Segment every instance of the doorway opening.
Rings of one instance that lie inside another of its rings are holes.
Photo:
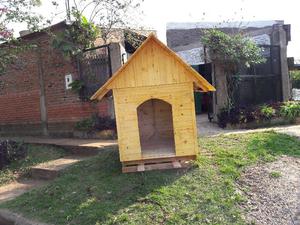
[[[212,103],[213,103],[212,99],[212,95],[210,92],[204,93],[198,92],[194,92],[195,106],[195,108],[196,114],[211,113],[212,113]],[[207,64],[196,65],[192,65],[193,70],[194,69],[200,74],[211,84],[212,84],[212,64],[210,63],[205,63]]]
[[[166,157],[175,156],[175,152],[174,133],[173,126],[172,105],[162,100],[158,99],[149,99],[138,106],[137,110],[140,141],[142,154],[143,157],[147,158]]]

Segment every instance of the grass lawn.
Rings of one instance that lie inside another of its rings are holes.
[[[29,167],[40,163],[60,158],[64,156],[65,154],[63,150],[59,148],[53,147],[49,147],[38,145],[34,145],[28,144],[28,150],[27,155],[24,159],[16,161],[7,166],[2,170],[0,170],[0,186],[1,186],[15,180],[16,179],[21,176],[24,176],[28,173]]]
[[[7,208],[11,210],[39,220],[53,224],[82,224],[86,225],[95,224],[209,224],[245,224],[238,203],[244,200],[242,196],[235,191],[235,181],[245,167],[260,161],[272,161],[278,156],[283,154],[300,157],[300,142],[295,138],[285,135],[268,132],[266,133],[240,134],[236,135],[202,138],[200,140],[201,150],[206,153],[199,156],[194,167],[186,171],[154,171],[142,173],[122,174],[117,151],[106,151],[90,160],[81,162],[69,168],[65,174],[49,185],[25,194],[12,201],[2,204],[1,208]]]

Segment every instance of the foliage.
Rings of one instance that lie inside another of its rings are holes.
[[[219,30],[215,29],[207,29],[202,37],[202,43],[209,48],[210,56],[213,61],[216,61],[225,66],[232,66],[236,67],[238,65],[243,65],[248,67],[252,65],[258,64],[264,62],[264,59],[261,53],[261,49],[250,39],[246,37],[241,34],[227,34]]]
[[[41,0],[0,0],[0,43],[6,42],[5,46],[1,46],[0,57],[0,74],[4,73],[6,67],[14,61],[19,53],[27,49],[26,46],[20,44],[19,40],[14,38],[13,33],[14,31],[8,27],[13,23],[22,23],[27,25],[27,29],[34,31],[38,29],[39,22],[41,21],[42,17],[34,13],[33,9],[41,4]]]
[[[252,107],[243,108],[231,107],[226,107],[221,109],[219,114],[218,115],[218,124],[221,128],[225,128],[227,125],[228,124],[238,124],[249,123],[259,119],[259,116],[257,110]]]
[[[282,174],[281,173],[276,171],[273,171],[268,175],[272,178],[278,178],[282,176]]]
[[[285,102],[281,107],[280,111],[280,115],[287,118],[292,120],[300,116],[300,102],[294,101],[288,101],[290,102]]]
[[[88,48],[93,47],[96,39],[99,34],[99,30],[94,24],[90,22],[83,16],[77,11],[73,11],[73,16],[74,14],[75,19],[64,31],[53,35],[52,46],[56,49],[60,50],[65,57],[71,58],[82,53],[84,49]]]
[[[295,88],[300,89],[300,70],[293,70],[295,71],[290,71],[290,75],[292,83],[292,87]]]
[[[6,140],[4,141],[0,141],[0,169],[2,169],[7,165],[17,160],[25,157],[27,150],[26,146],[22,143],[15,142],[15,141]]]
[[[95,125],[95,122],[94,118],[88,118],[81,120],[76,123],[75,125],[75,129],[79,130],[80,131],[89,131],[93,130]]]
[[[99,117],[99,116],[95,118],[95,124],[94,128],[99,131],[104,130],[108,130],[113,129],[111,130],[116,130],[116,123],[115,119],[113,119],[109,117]]]
[[[267,118],[265,119],[270,119],[275,116],[275,108],[274,110],[272,106],[264,105],[262,105],[260,110],[262,117]]]
[[[79,79],[75,80],[70,84],[68,85],[72,88],[70,89],[74,91],[77,93],[78,93],[82,90],[84,86],[84,82],[81,80],[77,80]]]
[[[2,207],[48,223],[60,225],[65,224],[149,224],[233,224],[238,225],[245,224],[243,212],[238,204],[244,201],[244,196],[237,192],[235,182],[245,168],[258,162],[270,161],[283,154],[300,157],[299,140],[286,135],[269,132],[267,133],[259,133],[232,135],[202,138],[200,140],[201,149],[207,153],[199,155],[196,161],[195,166],[188,170],[155,171],[139,173],[122,174],[117,151],[108,150],[91,159],[76,164],[69,169],[52,183],[47,186],[27,193],[14,200],[1,205]]]
[[[240,80],[238,76],[237,77],[239,67],[243,67],[244,66],[249,67],[252,65],[263,63],[265,60],[261,52],[261,49],[250,38],[246,37],[239,33],[235,34],[227,34],[217,29],[207,29],[204,33],[200,41],[207,47],[208,47],[210,59],[215,63],[222,67],[224,71],[226,77],[227,83],[227,91],[228,95],[227,104],[234,106],[234,96],[238,86]]]
[[[280,102],[269,104],[265,104],[261,106],[255,106],[239,108],[240,107],[230,107],[228,106],[221,109],[218,115],[218,124],[221,128],[225,128],[229,124],[235,125],[236,124],[244,124],[249,123],[255,121],[258,123],[271,120],[271,119],[276,118],[284,117],[288,119],[286,122],[292,122],[295,118],[300,116],[300,102],[295,102],[289,101],[291,102]]]
[[[17,142],[7,141],[9,143],[16,143],[12,145],[17,145],[17,147],[14,147],[14,151],[21,157],[14,157],[15,160],[10,162],[10,164],[5,166],[0,172],[0,186],[1,186],[15,180],[20,177],[25,176],[28,174],[30,166],[33,166],[37,164],[56,159],[63,157],[65,155],[64,150],[56,147],[50,146],[52,147],[39,145],[23,144],[21,142]],[[26,151],[24,155],[22,148]],[[2,142],[1,147],[2,148],[4,142]]]
[[[117,27],[118,28],[127,28],[131,26],[136,26],[135,23],[139,23],[139,18],[140,12],[139,8],[143,0],[89,0],[84,4],[75,4],[74,9],[85,14],[89,21],[98,25],[101,29],[101,37],[106,43],[112,34],[112,30]]]
[[[112,129],[115,130],[116,128],[116,124],[115,120],[108,117],[92,116],[91,118],[87,118],[77,122],[75,125],[75,129],[82,131],[97,131],[108,130]]]

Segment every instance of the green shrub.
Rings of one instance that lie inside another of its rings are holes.
[[[94,116],[82,120],[77,122],[75,125],[75,129],[77,130],[84,131],[89,131],[96,130],[94,131],[111,130],[116,130],[116,122],[115,120],[110,118],[111,117],[102,117],[95,115]]]
[[[292,120],[300,116],[300,102],[292,101],[288,101],[290,102],[286,102],[281,106],[280,111],[280,115],[287,118]]]
[[[275,116],[275,109],[273,109],[273,107],[267,105],[263,105],[262,107],[261,105],[260,111],[261,117],[265,119],[269,119],[268,120]]]
[[[293,89],[294,88],[296,88],[300,89],[300,72],[299,70],[297,71],[290,71],[290,75]]]
[[[94,118],[86,118],[88,119],[84,119],[80,121],[78,121],[75,125],[75,129],[82,131],[89,131],[93,130],[95,125],[95,121]]]
[[[84,82],[80,80],[74,80],[70,85],[69,83],[69,88],[70,86],[72,90],[77,93],[81,93],[79,92],[83,89],[84,85]]]
[[[0,170],[5,166],[11,163],[12,162],[25,157],[27,153],[27,147],[21,142],[17,142],[9,140],[4,140],[6,141],[0,141]]]

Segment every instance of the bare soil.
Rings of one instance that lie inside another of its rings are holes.
[[[275,161],[270,163],[259,164],[249,168],[243,173],[238,183],[238,188],[247,199],[240,205],[246,213],[246,220],[249,224],[264,225],[290,225],[299,224],[300,210],[300,158],[282,156]]]

